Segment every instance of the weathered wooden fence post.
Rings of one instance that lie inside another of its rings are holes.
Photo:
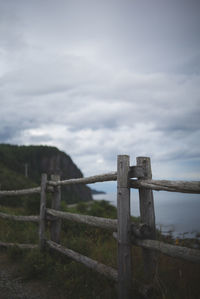
[[[151,234],[149,238],[152,239],[156,239],[155,213],[154,209],[154,205],[153,192],[151,189],[141,188],[140,187],[139,192],[140,211],[141,221],[142,223],[146,223],[151,229]],[[143,249],[144,266],[144,270],[145,278],[149,283],[154,281],[153,280],[155,275],[156,267],[156,255],[154,251],[146,249]],[[148,179],[152,179],[151,162],[149,157],[138,157],[136,158],[137,164],[137,166],[142,166],[144,170],[144,176],[141,180]]]
[[[46,204],[46,196],[47,178],[47,174],[42,174],[41,179],[41,188],[40,205],[40,214],[39,231],[39,247],[41,251],[44,250],[45,244],[45,222]]]
[[[119,155],[117,165],[117,202],[118,224],[118,285],[119,299],[127,299],[130,297],[131,283],[131,252],[130,231],[131,227],[130,212],[130,190],[128,180],[129,182],[129,156],[125,155]]]
[[[62,219],[56,219],[58,220],[51,221],[50,234],[51,232],[51,240],[57,243],[61,242],[60,241],[61,220]],[[51,208],[56,210],[60,210],[61,198],[61,188],[58,184],[58,186],[54,186],[54,192],[53,192]],[[60,176],[58,175],[51,175],[51,180],[56,182],[60,180]]]

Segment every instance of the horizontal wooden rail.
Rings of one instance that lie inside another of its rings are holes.
[[[135,245],[143,247],[143,248],[152,249],[156,251],[158,251],[171,257],[183,259],[191,262],[200,263],[200,250],[174,245],[169,244],[162,242],[154,240],[147,240],[133,239],[132,241]]]
[[[4,190],[0,191],[0,196],[16,196],[23,195],[36,194],[40,194],[41,190],[41,187],[37,187],[33,188],[18,190]],[[47,191],[51,192],[53,191],[53,187],[49,186],[47,187]]]
[[[200,192],[200,181],[180,181],[160,180],[130,180],[130,187],[133,188],[148,188],[154,190],[161,191],[177,192],[184,193],[188,193],[199,194]]]
[[[160,241],[155,240],[141,239],[133,237],[131,239],[133,245],[135,245],[139,246],[143,248],[150,249],[160,252],[171,257],[178,258],[192,262],[199,263],[200,263],[200,250],[194,249],[193,249],[186,247],[168,244]],[[116,240],[117,238],[117,232],[113,232],[113,236]]]
[[[0,218],[12,220],[16,221],[31,222],[39,222],[39,216],[20,216],[7,214],[0,212]]]
[[[36,244],[25,244],[11,243],[1,242],[0,240],[0,247],[5,248],[18,247],[16,248],[23,249],[37,249],[38,247],[38,245]]]
[[[116,181],[117,179],[117,173],[115,172],[111,172],[113,173],[110,173],[99,175],[83,178],[78,178],[65,180],[54,182],[56,181],[48,181],[48,184],[53,186],[62,185],[79,184],[87,184],[99,182],[110,181]]]
[[[83,264],[89,268],[96,271],[101,274],[102,274],[108,278],[113,280],[116,281],[118,280],[118,275],[117,270],[116,270],[113,268],[105,265],[94,260],[90,258],[80,254],[74,251],[56,243],[52,241],[49,240],[45,242],[49,247],[50,248],[63,254],[74,260]]]
[[[12,190],[4,191],[0,191],[0,196],[14,196],[23,195],[32,194],[36,194],[41,192],[41,187],[36,187],[34,188],[25,189],[19,190]]]
[[[174,192],[200,194],[200,181],[181,181],[159,180],[144,180],[130,180],[130,188],[147,188],[158,191],[165,191]],[[107,174],[85,178],[64,180],[56,182],[52,181],[48,181],[48,184],[54,186],[60,185],[81,184],[86,184],[107,181],[114,181],[117,179],[117,175],[114,171],[114,173]],[[41,191],[41,187],[36,187],[34,188],[18,190],[8,190],[0,191],[0,196],[15,196],[33,194],[39,194]],[[48,185],[47,191],[53,192],[53,189]]]
[[[81,223],[87,224],[89,225],[107,229],[116,230],[117,228],[117,219],[104,218],[86,215],[83,215],[66,212],[63,212],[52,209],[46,209],[46,214],[52,216],[57,217],[63,219],[74,221]]]
[[[109,173],[98,175],[88,177],[84,178],[77,178],[59,181],[55,182],[56,181],[48,181],[48,184],[54,186],[61,185],[80,184],[87,184],[99,182],[110,181],[116,181],[117,179],[117,172],[113,172]],[[143,168],[138,166],[131,166],[129,170],[129,177],[131,178],[135,177],[135,178],[139,177],[140,178],[144,176]]]
[[[116,219],[105,218],[92,216],[88,215],[84,215],[66,212],[59,211],[52,209],[46,209],[46,215],[48,220],[53,221],[54,221],[55,218],[59,218],[77,222],[86,224],[88,225],[111,230],[115,231],[117,230],[117,226],[118,220]],[[136,223],[132,222],[131,225],[131,233],[137,237],[143,238],[147,238],[151,232],[149,228],[146,224],[140,223]]]

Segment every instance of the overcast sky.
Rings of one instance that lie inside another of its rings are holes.
[[[200,150],[200,0],[56,0],[0,0],[0,142],[15,144],[40,144],[53,145],[69,154],[85,176],[116,170],[116,158],[118,154],[130,154],[132,166],[137,156],[151,156],[154,178],[169,178],[199,180]]]

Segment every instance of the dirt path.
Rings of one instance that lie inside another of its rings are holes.
[[[0,299],[44,299],[63,298],[56,295],[56,290],[52,290],[52,288],[46,284],[38,280],[30,281],[25,281],[21,276],[20,278],[19,265],[16,263],[11,263],[7,256],[5,252],[0,252]]]

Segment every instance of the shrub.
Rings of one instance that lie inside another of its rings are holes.
[[[26,278],[31,279],[40,278],[50,274],[53,270],[53,265],[54,263],[52,259],[49,254],[42,253],[38,250],[35,249],[27,252],[26,252],[22,266],[21,271],[22,269],[23,276],[24,274]]]

